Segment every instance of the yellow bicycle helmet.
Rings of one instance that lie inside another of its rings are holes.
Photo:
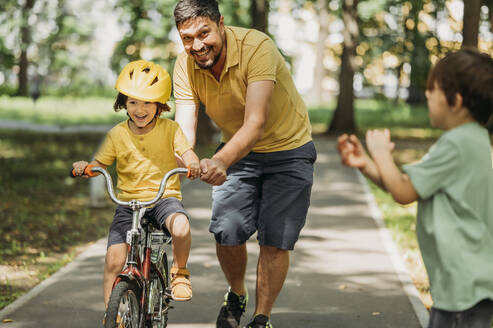
[[[143,101],[165,103],[169,100],[171,92],[171,79],[167,71],[162,66],[143,60],[137,60],[127,64],[120,73],[116,82],[115,88],[124,95]]]

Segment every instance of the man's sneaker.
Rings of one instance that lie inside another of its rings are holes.
[[[240,319],[245,310],[248,300],[248,293],[244,296],[240,296],[231,291],[230,287],[228,291],[225,295],[225,300],[217,318],[216,328],[239,328]]]
[[[254,317],[253,321],[248,324],[245,328],[273,328],[273,327],[270,322],[268,317],[264,315],[260,314]]]

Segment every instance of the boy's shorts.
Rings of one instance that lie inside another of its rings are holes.
[[[165,225],[166,218],[175,213],[182,213],[189,218],[180,200],[174,197],[168,197],[160,200],[151,208],[146,209],[144,216],[148,218],[163,230],[166,234],[170,235],[170,234]],[[131,230],[132,226],[132,209],[127,206],[122,206],[118,205],[116,208],[114,218],[109,230],[108,242],[107,247],[109,247],[115,244],[126,243],[126,237],[127,231]]]
[[[489,299],[484,299],[472,307],[464,311],[456,312],[445,311],[432,307],[429,321],[428,328],[442,328],[446,327],[461,328],[490,328],[493,321],[493,301]]]
[[[313,181],[313,165],[316,159],[316,151],[312,141],[293,150],[265,153],[250,153],[227,170],[227,179],[223,185],[213,187],[213,202],[212,217],[209,231],[213,233],[217,242],[222,245],[231,246],[244,244],[256,230],[259,244],[286,250],[292,250],[305,223],[310,200],[311,189]]]

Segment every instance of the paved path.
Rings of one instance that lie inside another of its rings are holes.
[[[319,154],[317,162],[309,218],[291,258],[291,267],[284,287],[273,311],[272,320],[275,328],[325,328],[329,327],[346,328],[381,328],[385,327],[400,328],[422,327],[427,321],[427,312],[417,298],[417,294],[400,262],[386,231],[382,231],[376,208],[363,181],[356,171],[340,166],[333,139],[319,139],[315,141]],[[0,312],[0,319],[6,318],[13,319],[11,323],[0,323],[0,327],[15,327],[86,328],[99,327],[102,316],[102,271],[105,248],[105,239],[95,244],[75,261],[44,283],[18,302]],[[190,261],[194,291],[194,299],[186,303],[175,303],[175,307],[170,313],[170,328],[213,328],[216,315],[226,288],[223,277],[215,256],[214,240],[207,230],[210,213],[210,188],[198,180],[184,186],[184,202],[193,219],[192,224],[193,245]],[[247,271],[247,281],[251,300],[244,322],[253,314],[254,286],[258,248],[254,238],[247,243],[250,260]]]

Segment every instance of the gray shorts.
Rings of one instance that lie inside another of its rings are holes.
[[[310,200],[311,189],[313,181],[313,165],[316,159],[316,151],[312,141],[294,150],[265,153],[250,153],[227,170],[227,181],[220,186],[213,186],[213,192],[212,217],[209,231],[213,233],[217,242],[222,245],[231,246],[244,244],[256,231],[259,244],[286,250],[292,250],[305,223]]]
[[[188,217],[180,200],[174,197],[168,197],[160,200],[151,208],[146,209],[144,216],[153,222],[155,226],[160,227],[166,234],[170,235],[170,234],[165,225],[166,218],[175,213],[182,213]],[[109,231],[107,247],[109,248],[112,245],[126,242],[126,234],[132,227],[132,210],[130,207],[118,205],[116,208],[114,218]]]

